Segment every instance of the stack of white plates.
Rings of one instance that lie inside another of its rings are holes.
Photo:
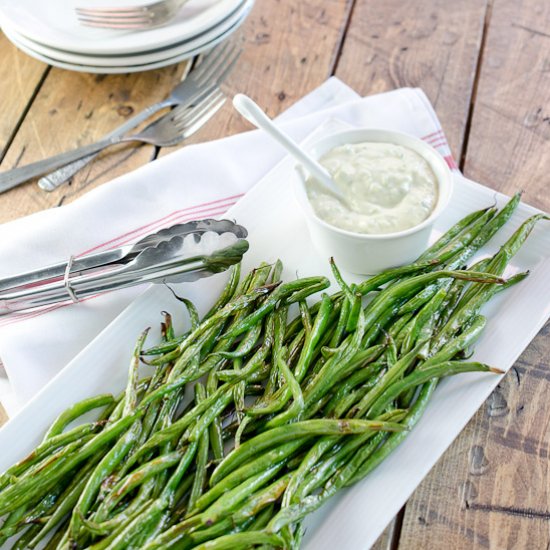
[[[74,7],[90,7],[98,4],[84,0],[49,0],[45,2],[34,0],[0,0],[0,24],[4,33],[16,46],[30,55],[49,64],[76,71],[98,73],[123,73],[143,71],[170,65],[194,56],[213,47],[226,38],[239,27],[251,10],[254,0],[189,0],[171,22],[161,27],[137,31],[125,31],[85,27],[78,22]],[[151,0],[118,0],[105,5],[123,5],[143,3],[150,3]]]

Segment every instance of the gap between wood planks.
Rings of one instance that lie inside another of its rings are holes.
[[[466,159],[468,148],[471,126],[475,108],[475,104],[477,97],[478,87],[481,71],[483,64],[484,54],[486,46],[486,41],[491,19],[493,4],[493,0],[489,0],[487,5],[484,23],[481,40],[479,54],[476,66],[469,110],[464,132],[464,139],[459,159],[459,169],[463,171]]]
[[[337,40],[337,44],[334,50],[332,59],[329,66],[327,76],[334,76],[340,59],[346,38],[352,19],[355,7],[358,1],[359,0],[346,0],[347,4],[347,12],[344,18],[344,22],[341,29],[340,35]],[[161,147],[155,147],[154,152],[150,159],[155,161],[158,157],[162,149]],[[195,57],[190,65],[189,72],[191,72],[195,67],[200,56]]]
[[[357,4],[358,0],[349,0],[348,11],[347,11],[345,23],[342,26],[342,30],[338,42],[338,44],[333,54],[333,58],[330,69],[330,76],[334,76],[340,60],[342,53],[347,34],[349,30],[356,4]]]
[[[341,29],[340,36],[338,37],[337,44],[333,53],[333,57],[329,67],[328,74],[327,76],[333,76],[335,73],[341,56],[347,33],[351,23],[355,7],[358,1],[359,0],[347,0],[347,11],[344,22]],[[161,151],[162,147],[156,147],[150,159],[152,161],[157,159]],[[196,56],[190,65],[189,72],[191,72],[195,67],[200,56]]]
[[[3,150],[0,149],[0,164],[1,164],[21,126],[44,83],[51,69],[51,66],[47,66],[44,71],[34,89],[27,104],[23,110],[13,129],[5,143]],[[2,424],[0,415],[0,425]]]

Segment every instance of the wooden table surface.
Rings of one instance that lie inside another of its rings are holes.
[[[250,95],[274,116],[334,74],[365,95],[405,86],[420,86],[433,102],[460,168],[471,178],[508,194],[523,188],[525,202],[550,211],[549,175],[550,157],[550,2],[541,0],[258,0],[244,27],[245,51],[227,86],[229,92],[241,91]],[[549,401],[549,327],[548,323],[417,490],[375,546],[379,549],[550,548]],[[186,63],[146,73],[115,76],[80,74],[46,66],[17,50],[0,34],[0,170],[6,170],[94,140],[147,105],[164,97],[189,67]],[[67,185],[50,194],[38,191],[32,182],[0,196],[0,223],[71,201],[112,178],[171,152],[150,147],[126,146],[99,159]],[[197,137],[197,141],[215,138],[249,129],[228,105]]]

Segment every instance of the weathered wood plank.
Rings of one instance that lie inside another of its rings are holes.
[[[355,5],[341,56],[337,65],[336,74],[363,95],[377,93],[404,86],[421,87],[426,93],[435,107],[455,157],[459,158],[461,153],[481,39],[486,8],[486,2],[482,0],[459,0],[452,2],[445,0],[386,0],[382,2],[374,0],[363,0]]]
[[[145,107],[164,98],[181,79],[188,65],[184,62],[167,68],[141,73],[122,75],[97,75],[78,73],[53,68],[49,73],[9,149],[1,165],[3,170],[22,165],[96,140]],[[100,158],[77,175],[70,186],[66,185],[51,193],[42,192],[33,181],[5,193],[0,202],[0,223],[4,221],[70,201],[96,186],[148,162],[154,154],[154,146],[137,147],[133,144],[128,144],[102,154]]]
[[[0,31],[0,57],[3,61],[0,65],[0,94],[2,109],[2,115],[0,119],[0,158],[16,130],[20,120],[28,106],[47,69],[46,65],[27,56],[10,43],[6,37]]]
[[[259,103],[272,118],[283,111],[304,95],[324,82],[332,73],[335,61],[351,7],[351,0],[327,0],[321,3],[317,0],[287,0],[283,1],[256,2],[251,14],[243,26],[244,50],[236,68],[224,86],[229,97],[238,92],[246,93]],[[250,124],[234,111],[229,100],[222,109],[195,138],[186,143],[205,141],[230,135],[250,129]],[[161,156],[173,152],[173,148],[160,150]]]
[[[497,389],[417,490],[407,506],[400,542],[400,550],[423,548],[548,548],[550,544],[549,434],[548,383],[550,379],[548,368],[550,325],[547,325],[525,352]],[[546,181],[548,160],[550,80],[547,43],[550,37],[550,4],[535,0],[495,0],[490,19],[465,161],[465,171],[468,176],[507,193],[524,188],[526,201],[547,210],[550,204]]]
[[[550,43],[550,4],[541,0],[495,0],[491,19],[475,105],[465,164],[465,174],[508,194],[520,189],[525,189],[524,200],[545,210],[550,210],[550,194],[548,190],[548,145],[550,141],[550,58],[548,54]]]

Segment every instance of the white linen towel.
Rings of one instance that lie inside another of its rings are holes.
[[[38,268],[86,253],[102,251],[135,241],[146,234],[183,221],[220,216],[246,192],[284,156],[284,151],[259,131],[251,131],[224,139],[186,147],[99,187],[71,204],[37,213],[0,226],[0,277]],[[146,288],[142,286],[114,292],[85,300],[77,304],[54,305],[47,308],[0,318],[0,357],[4,365],[4,372],[0,371],[0,400],[11,417],[134,299]],[[298,142],[327,118],[334,117],[355,126],[392,129],[420,137],[440,151],[452,169],[456,167],[437,117],[428,99],[421,90],[407,88],[362,98],[336,78],[331,78],[278,117],[277,122]]]

